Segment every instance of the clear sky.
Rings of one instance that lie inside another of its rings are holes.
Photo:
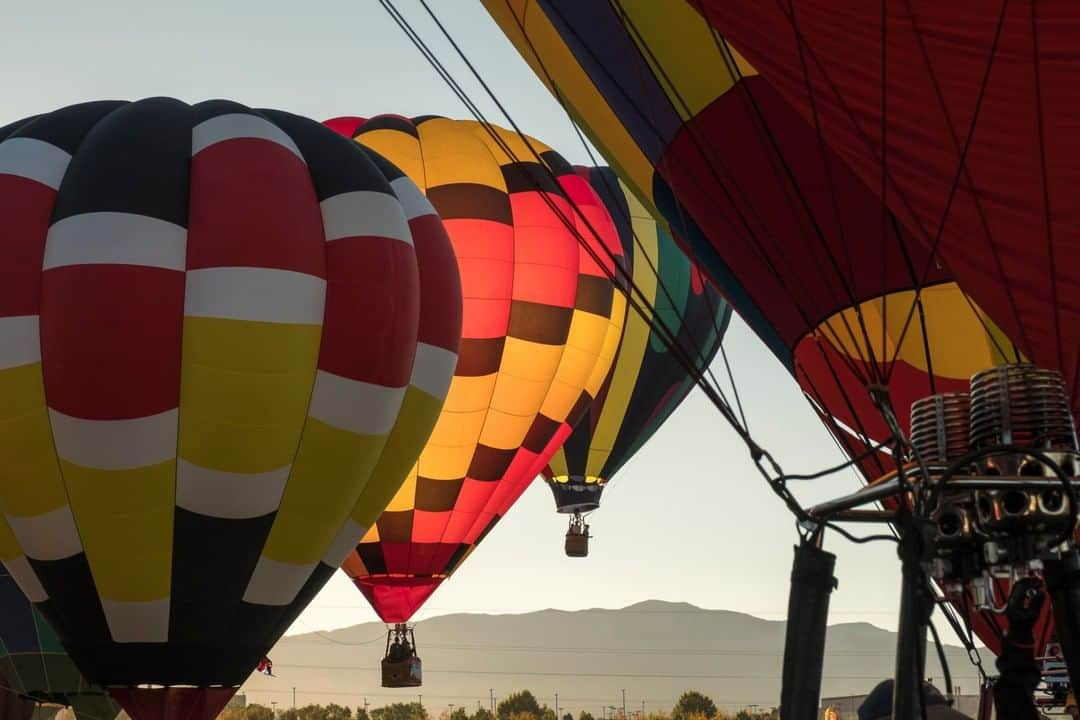
[[[316,118],[377,113],[467,115],[464,109],[375,0],[284,2],[276,0],[192,0],[166,3],[155,0],[53,0],[19,4],[0,24],[0,125],[78,101],[168,95],[192,102],[221,96],[258,107],[276,107]],[[542,608],[621,607],[643,599],[661,598],[779,618],[785,614],[794,530],[793,520],[753,468],[745,447],[699,392],[693,395],[607,489],[602,510],[593,516],[594,541],[589,559],[566,559],[561,548],[566,518],[556,515],[549,490],[537,481],[456,575],[433,596],[419,617],[454,611],[519,612]],[[725,342],[753,433],[789,472],[816,471],[841,460],[839,452],[798,391],[795,382],[741,322],[735,320]],[[573,162],[587,162],[587,155],[561,110],[474,0],[435,0],[432,4],[524,130],[548,143]],[[827,546],[839,553],[840,590],[833,596],[832,622],[868,621],[887,628],[895,627],[899,570],[892,545],[854,546],[833,536]],[[358,592],[340,575],[314,601],[291,632],[331,628],[377,619]],[[396,1],[493,120],[502,121],[449,51],[414,0]],[[847,472],[797,490],[802,500],[818,499],[857,488],[856,475]]]

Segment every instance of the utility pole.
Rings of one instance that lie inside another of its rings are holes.
[[[292,702],[294,714],[295,714],[296,710],[296,686],[292,687]]]
[[[626,690],[622,688],[622,713],[624,720],[625,720],[626,716]]]
[[[559,713],[559,699],[558,701],[559,695],[557,691],[554,695],[555,699],[555,712],[556,720],[561,720],[561,717]]]
[[[367,714],[369,704],[367,699],[365,695],[363,702],[363,706],[366,718]]]
[[[493,688],[489,689],[490,705],[490,711],[493,718],[495,714],[495,703],[494,699]]]
[[[641,717],[644,718],[645,716],[645,703],[646,703],[645,699],[641,699]]]
[[[272,714],[275,719],[278,717],[276,709],[277,703],[276,701],[271,701],[272,710]]]
[[[423,710],[422,698],[422,694],[419,694],[418,696],[418,700],[421,711]]]

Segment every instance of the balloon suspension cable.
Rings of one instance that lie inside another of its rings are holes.
[[[748,430],[725,398],[722,389],[710,382],[705,372],[696,367],[690,354],[678,341],[677,336],[655,310],[624,267],[615,262],[615,272],[607,269],[594,249],[586,242],[572,221],[544,192],[543,199],[561,221],[578,239],[583,248],[603,268],[606,275],[614,281],[617,273],[629,289],[628,303],[651,327],[746,445],[754,463],[770,487],[801,523],[810,522],[810,516],[786,486],[785,474],[772,455],[755,442]],[[498,134],[483,113],[394,4],[392,0],[379,0],[382,6],[500,148],[513,160],[517,161],[517,155]],[[555,177],[530,140],[525,136],[513,118],[435,14],[428,3],[420,0],[421,4],[463,61],[538,161],[542,171]],[[600,237],[575,201],[563,194],[573,212],[587,226],[593,237]],[[641,300],[634,296],[635,292],[645,299]]]

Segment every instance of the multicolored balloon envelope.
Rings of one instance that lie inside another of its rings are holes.
[[[869,389],[883,386],[905,432],[912,402],[931,394],[967,390],[970,375],[992,365],[1023,360],[1024,355],[952,278],[930,245],[887,210],[877,193],[823,140],[820,133],[705,21],[692,2],[579,3],[568,0],[484,0],[486,7],[539,76],[582,123],[588,134],[634,191],[673,226],[701,268],[793,374],[828,427],[853,458],[891,435]],[[860,466],[869,481],[896,468],[886,450],[867,455]],[[996,648],[1001,632],[1000,615],[974,618],[984,642]],[[856,64],[844,67],[854,77]]]
[[[794,15],[775,3],[752,3],[736,12],[718,0],[694,0],[703,17],[739,47],[791,106],[812,123],[822,138],[881,198],[918,240],[935,247],[960,284],[1037,365],[1060,370],[1069,385],[1074,416],[1080,416],[1080,245],[1074,199],[1080,176],[1080,146],[1076,141],[1080,104],[1075,81],[1080,69],[1080,46],[1076,42],[1080,5],[1062,0],[1051,2],[993,3],[974,13],[960,4],[918,0],[893,0],[874,6],[857,0],[800,2]]]
[[[430,117],[411,120],[397,116],[337,118],[326,124],[390,159],[418,184],[446,224],[460,267],[464,307],[460,357],[444,408],[429,442],[400,491],[343,566],[386,623],[406,621],[483,538],[544,467],[595,398],[608,372],[622,331],[626,308],[625,295],[613,278],[623,250],[614,224],[598,195],[559,155],[534,139],[471,122]]]
[[[424,444],[455,364],[461,301],[447,236],[434,217],[417,223],[417,188],[318,122],[218,100],[196,105],[159,99],[81,104],[16,123],[0,133],[0,398],[0,558],[88,679],[108,688],[134,718],[213,718],[367,530],[355,519],[378,514],[386,489],[364,496],[379,467],[408,468]],[[410,402],[411,387],[428,392],[431,402]],[[377,484],[400,485],[405,472]]]
[[[92,684],[80,673],[43,617],[36,611],[4,568],[0,565],[0,686],[0,694],[6,689],[36,702],[58,704],[72,707],[78,720],[112,720],[119,712],[120,708],[106,693],[104,688]]]
[[[641,290],[651,316],[628,313],[622,338],[611,373],[587,413],[554,456],[544,473],[560,513],[581,513],[597,509],[605,484],[652,436],[694,388],[695,381],[667,345],[672,338],[702,373],[716,354],[730,318],[730,307],[699,273],[673,239],[666,224],[657,222],[609,167],[577,168],[577,172],[588,180],[606,204],[616,225],[635,287]]]

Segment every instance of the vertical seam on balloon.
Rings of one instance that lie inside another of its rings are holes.
[[[38,336],[41,371],[42,393],[44,402],[45,420],[48,426],[53,457],[75,531],[79,539],[80,551],[77,555],[82,555],[85,561],[92,589],[104,618],[104,609],[103,600],[86,551],[76,513],[72,505],[70,493],[57,447],[53,428],[44,369],[45,363],[45,355],[41,330],[45,307],[44,280],[44,254],[47,249],[48,235],[55,221],[56,207],[60,195],[64,188],[64,181],[84,140],[101,121],[113,113],[115,109],[96,119],[94,124],[83,133],[71,153],[71,159],[64,171],[53,197],[53,204],[43,245],[42,266],[38,291],[39,295],[38,302],[39,331]],[[31,568],[50,599],[52,595],[45,586],[37,572]]]
[[[183,296],[180,308],[179,356],[178,361],[177,412],[174,471],[173,482],[174,486],[172,516],[173,514],[173,525],[169,551],[170,566],[168,595],[169,601],[169,621],[167,627],[167,635],[171,636],[173,582],[177,572],[176,561],[177,524],[179,472],[181,460],[180,455],[184,358],[184,334],[186,313],[187,278],[190,267],[190,253],[191,199],[192,192],[194,155],[189,150],[187,162],[188,176],[185,226],[184,271]],[[194,107],[189,105],[185,107],[188,121],[189,147],[194,148]]]
[[[277,507],[273,512],[274,516],[260,552],[259,561],[265,556],[266,549],[275,528],[281,508],[281,504],[285,499],[289,486],[293,481],[296,468],[296,461],[303,446],[310,419],[311,407],[323,352],[327,305],[326,298],[329,294],[329,244],[326,240],[326,231],[321,210],[318,214],[322,238],[321,247],[324,258],[324,274],[327,280],[324,301],[323,316],[320,324],[319,343],[319,351],[316,357],[307,407],[292,460],[289,466],[289,473],[283,486]],[[304,154],[302,145],[283,127],[274,122],[262,113],[252,110],[251,112],[265,119],[277,127],[293,141],[304,162],[308,180],[317,209],[319,208],[318,194],[315,189],[315,182],[312,176],[313,171]],[[315,567],[290,601],[279,609],[285,611],[294,602],[305,585],[318,567],[316,560]],[[250,576],[254,578],[254,567]]]

